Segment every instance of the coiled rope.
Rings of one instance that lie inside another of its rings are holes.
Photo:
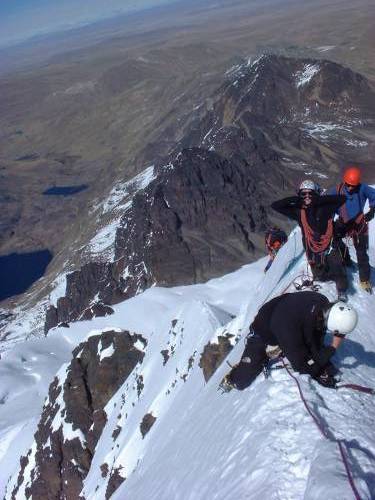
[[[307,218],[305,209],[301,209],[300,215],[307,248],[314,253],[321,253],[327,250],[331,243],[333,235],[333,220],[331,219],[328,220],[326,232],[319,237],[319,239],[316,239],[314,231],[309,224]]]

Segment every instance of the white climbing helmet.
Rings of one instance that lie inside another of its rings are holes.
[[[320,188],[319,187],[314,181],[308,179],[303,181],[302,181],[299,187],[298,192],[299,192],[302,190],[308,190],[313,191],[319,193]]]
[[[347,303],[339,301],[332,306],[328,312],[327,329],[332,332],[337,332],[341,334],[345,335],[353,331],[357,324],[358,320],[358,315],[355,309]]]

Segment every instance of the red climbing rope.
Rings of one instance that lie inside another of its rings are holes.
[[[282,361],[284,366],[284,367],[291,378],[295,381],[299,391],[300,397],[308,413],[309,413],[317,427],[321,433],[327,440],[335,442],[338,445],[342,461],[344,465],[346,473],[347,478],[356,500],[361,500],[361,497],[355,485],[347,457],[345,451],[343,442],[330,435],[329,434],[313,411],[312,411],[305,398],[299,381],[290,370],[285,362],[283,357]]]
[[[333,220],[331,219],[328,220],[326,232],[317,239],[316,238],[313,230],[308,223],[305,209],[301,209],[300,215],[303,231],[305,238],[306,246],[314,253],[322,253],[328,249],[332,240],[333,234]]]
[[[357,384],[349,383],[346,383],[335,386],[337,387],[335,388],[338,389],[346,388],[365,393],[375,395],[375,389],[363,386]]]

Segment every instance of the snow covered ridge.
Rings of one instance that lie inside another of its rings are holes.
[[[110,211],[121,211],[127,207],[128,200],[124,200],[130,195],[134,195],[138,191],[145,189],[156,177],[154,165],[151,165],[130,180],[115,186],[111,191],[107,199],[100,204],[98,208],[102,210],[102,214],[108,213]]]
[[[142,172],[126,182],[116,185],[111,191],[107,199],[94,208],[93,211],[100,214],[96,218],[109,218],[109,221],[105,223],[87,245],[87,249],[91,255],[96,256],[110,260],[114,260],[114,247],[116,235],[116,231],[119,225],[121,217],[129,210],[132,204],[132,199],[136,193],[145,189],[156,177],[154,165],[151,165]]]
[[[270,379],[265,380],[261,374],[247,391],[222,395],[217,390],[218,384],[229,368],[224,358],[218,363],[207,382],[203,376],[202,353],[208,344],[216,345],[228,334],[235,345],[226,359],[233,365],[241,355],[248,326],[262,303],[286,289],[295,278],[306,270],[299,232],[294,232],[267,274],[263,275],[265,258],[234,273],[201,285],[168,289],[154,288],[116,306],[114,316],[73,324],[69,329],[57,328],[46,339],[18,346],[0,360],[0,394],[8,394],[0,408],[0,442],[7,444],[0,449],[0,469],[8,474],[0,479],[0,493],[5,491],[9,499],[19,477],[19,456],[30,452],[25,470],[31,472],[35,460],[40,475],[55,445],[54,438],[39,443],[43,461],[32,435],[46,389],[46,381],[33,375],[24,388],[27,373],[37,374],[56,371],[65,363],[56,379],[67,395],[61,401],[60,392],[54,401],[60,401],[59,418],[52,433],[66,448],[63,489],[76,487],[72,477],[81,477],[83,498],[100,500],[111,492],[113,498],[177,498],[186,499],[288,498],[294,500],[323,498],[353,498],[336,445],[322,438],[299,399],[297,387],[284,370],[273,371]],[[317,385],[306,376],[298,376],[304,393],[317,415],[336,437],[343,440],[349,450],[349,464],[362,499],[370,499],[375,486],[372,474],[375,462],[371,449],[375,446],[372,429],[375,413],[372,396],[360,393],[336,392]],[[375,299],[355,287],[358,277],[354,272],[354,291],[350,299],[360,312],[360,321],[355,333],[347,339],[336,360],[346,381],[367,385],[375,379],[375,341],[372,334]],[[100,397],[102,390],[98,391],[115,356],[120,354],[117,341],[130,338],[126,331],[143,335],[120,357],[137,355],[137,363],[98,414],[97,425],[72,418],[71,405],[79,409],[74,395],[80,388],[78,373],[95,372],[95,384],[90,385],[90,391]],[[14,498],[24,498],[21,493],[32,487],[31,475],[26,476]],[[85,471],[81,465],[87,445],[95,452]],[[321,291],[333,300],[335,294],[332,285],[324,285]],[[90,444],[90,437],[100,421],[103,429]],[[371,234],[372,264],[374,264],[374,227],[372,223]],[[74,374],[69,388],[65,381]],[[72,348],[76,360],[70,361]],[[84,436],[74,435],[79,429]]]
[[[248,73],[249,69],[256,69],[258,65],[262,60],[267,58],[267,55],[263,54],[259,56],[250,56],[244,61],[238,64],[234,65],[225,72],[225,76],[233,80],[233,79],[245,76]]]

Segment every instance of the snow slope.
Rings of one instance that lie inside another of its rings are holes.
[[[106,407],[108,420],[98,444],[83,492],[85,498],[104,499],[108,479],[102,477],[100,466],[106,462],[111,470],[118,470],[126,480],[112,497],[120,499],[259,499],[353,499],[336,443],[323,438],[299,399],[297,387],[285,370],[276,370],[267,381],[262,375],[245,391],[222,394],[217,390],[218,384],[230,367],[224,362],[206,385],[199,363],[201,353],[206,343],[217,341],[218,335],[233,334],[232,340],[245,337],[250,323],[260,306],[271,297],[281,293],[306,270],[299,231],[294,231],[267,274],[263,275],[266,259],[244,267],[233,273],[205,284],[165,289],[156,287],[116,306],[114,315],[53,330],[47,338],[21,343],[3,354],[0,364],[0,493],[8,498],[16,481],[19,457],[29,449],[47,389],[52,377],[70,358],[71,351],[84,339],[107,328],[120,328],[142,334],[148,341],[144,358]],[[375,411],[373,396],[348,390],[335,391],[323,388],[307,377],[298,375],[302,390],[318,418],[331,434],[345,443],[355,484],[363,499],[375,498],[375,440],[373,434]],[[360,312],[359,326],[337,354],[337,361],[345,380],[375,387],[375,339],[372,331],[375,297],[367,295],[357,288],[358,275],[353,272],[350,301]],[[140,431],[140,423],[147,412],[157,419],[144,439]],[[230,363],[237,362],[245,345],[241,339],[227,358]],[[327,284],[320,290],[334,300],[333,285]],[[140,395],[137,390],[137,381],[142,374],[144,387]],[[373,226],[371,236],[372,266],[375,260]],[[167,363],[163,364],[162,349],[171,355]],[[119,429],[117,439],[112,438],[114,429]]]

